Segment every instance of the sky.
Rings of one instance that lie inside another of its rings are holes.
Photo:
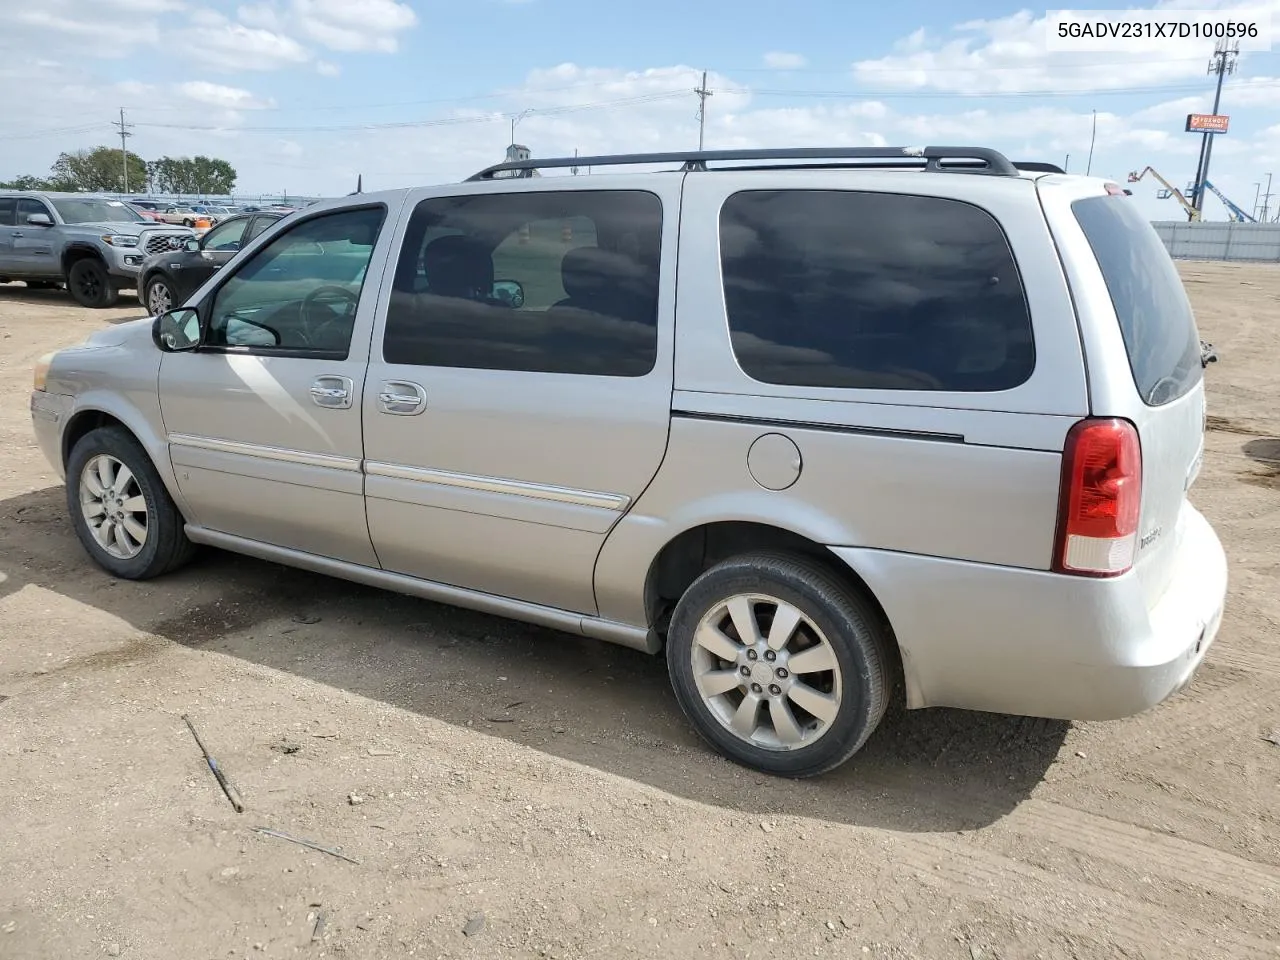
[[[1180,189],[1193,178],[1201,138],[1183,131],[1186,114],[1211,110],[1214,78],[1206,72],[1214,45],[1208,40],[1153,40],[1139,49],[1112,52],[1050,46],[1045,11],[989,0],[867,2],[863,0],[741,0],[697,4],[682,0],[470,0],[449,3],[426,0],[6,0],[0,3],[0,180],[24,173],[45,174],[60,152],[120,143],[112,123],[123,107],[130,130],[129,148],[146,158],[203,153],[228,159],[239,173],[237,192],[335,196],[353,191],[359,174],[366,190],[456,181],[501,158],[513,135],[537,156],[696,149],[698,140],[696,88],[707,70],[706,148],[950,144],[993,146],[1016,160],[1046,160],[1085,173],[1097,117],[1091,172],[1125,182],[1128,173],[1151,165]],[[1221,112],[1231,116],[1230,133],[1216,138],[1210,180],[1248,211],[1273,172],[1272,211],[1280,209],[1280,39],[1275,49],[1243,52],[1225,84]],[[1236,9],[1271,17],[1280,31],[1280,0],[1176,0],[1132,8],[1161,11],[1174,21],[1187,11]],[[1157,199],[1158,185],[1150,176],[1129,188],[1152,219],[1182,219],[1176,201]],[[1210,196],[1205,219],[1227,219],[1224,207]]]

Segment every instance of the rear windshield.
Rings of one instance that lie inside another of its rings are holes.
[[[1100,196],[1072,202],[1073,212],[1095,254],[1116,311],[1136,387],[1145,403],[1152,406],[1164,405],[1186,394],[1202,377],[1198,331],[1180,277],[1159,236],[1130,200],[1117,196]]]

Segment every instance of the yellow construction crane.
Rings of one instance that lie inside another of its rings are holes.
[[[1128,176],[1128,182],[1133,183],[1139,182],[1143,177],[1149,173],[1162,184],[1164,189],[1158,191],[1157,195],[1159,199],[1175,198],[1183,207],[1191,221],[1196,221],[1200,219],[1200,211],[1196,210],[1192,202],[1185,197],[1182,192],[1172,185],[1152,167],[1148,165],[1140,172],[1130,172]]]

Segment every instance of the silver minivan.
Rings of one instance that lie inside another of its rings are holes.
[[[357,195],[313,205],[261,234],[175,311],[111,328],[40,361],[31,403],[35,432],[49,461],[66,477],[69,513],[86,551],[112,575],[142,580],[177,568],[202,544],[660,653],[664,650],[677,700],[700,735],[736,762],[794,778],[833,769],[864,745],[892,701],[1068,719],[1120,718],[1156,705],[1188,683],[1220,627],[1228,572],[1217,535],[1187,499],[1203,458],[1205,398],[1197,327],[1174,266],[1150,225],[1116,184],[1010,160],[984,147],[762,150],[513,161],[457,184]],[[557,177],[573,165],[617,173]]]

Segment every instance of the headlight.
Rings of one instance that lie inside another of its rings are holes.
[[[46,383],[52,360],[55,354],[51,352],[44,355],[37,360],[34,366],[33,373],[33,389],[42,392],[46,389]]]
[[[130,235],[104,235],[101,239],[109,245],[116,247],[138,247],[139,237]]]

